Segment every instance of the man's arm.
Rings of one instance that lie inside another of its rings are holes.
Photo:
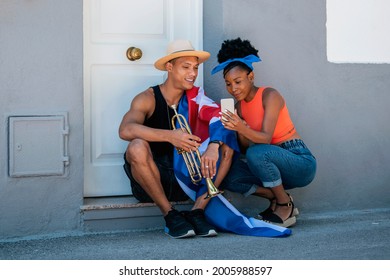
[[[231,166],[233,158],[234,150],[224,143],[221,147],[221,156],[220,163],[217,175],[214,182],[214,185],[218,188],[223,180],[226,176]]]
[[[129,111],[124,116],[119,128],[119,137],[124,140],[129,141],[137,138],[145,140],[149,142],[169,142],[174,146],[189,151],[198,147],[199,147],[200,138],[194,135],[191,135],[179,129],[175,130],[150,128],[143,124],[146,118],[150,117],[153,113],[155,108],[155,101],[154,94],[152,89],[149,89],[136,96],[133,100]]]
[[[124,140],[129,141],[138,138],[143,139],[149,142],[154,141],[167,141],[168,136],[165,132],[165,130],[151,128],[144,125],[144,122],[146,118],[150,117],[154,110],[155,105],[155,101],[152,89],[148,89],[135,97],[132,102],[129,110],[124,116],[119,127],[119,137]]]

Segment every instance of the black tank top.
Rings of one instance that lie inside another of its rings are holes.
[[[174,115],[174,110],[169,107],[168,106],[162,94],[159,85],[152,87],[154,92],[155,100],[155,108],[153,114],[149,118],[145,120],[144,125],[152,128],[163,129],[172,129],[171,120]],[[173,155],[173,144],[166,142],[150,142],[150,146],[152,151],[155,156],[169,155],[171,158]]]

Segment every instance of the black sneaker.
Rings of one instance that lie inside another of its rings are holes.
[[[217,232],[215,228],[206,221],[204,213],[204,210],[200,209],[194,209],[196,210],[188,211],[184,211],[183,213],[187,221],[194,227],[195,231],[196,234],[200,236],[207,237],[216,236]]]
[[[181,213],[174,209],[172,209],[164,218],[166,222],[165,230],[164,228],[165,233],[174,238],[183,238],[188,237],[195,236],[195,232],[194,229],[190,223],[186,221],[186,220]]]

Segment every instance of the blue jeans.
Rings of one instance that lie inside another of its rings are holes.
[[[249,147],[245,156],[240,158],[233,163],[231,169],[222,183],[220,188],[240,193],[247,196],[255,192],[258,186],[270,188],[283,184],[284,189],[292,189],[307,186],[314,178],[316,171],[316,160],[302,140],[298,139],[294,139],[283,143],[279,146],[267,144],[255,144]]]

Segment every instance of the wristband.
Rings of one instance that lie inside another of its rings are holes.
[[[213,140],[209,142],[209,144],[214,143],[218,144],[220,147],[223,143],[224,142],[217,140]]]

